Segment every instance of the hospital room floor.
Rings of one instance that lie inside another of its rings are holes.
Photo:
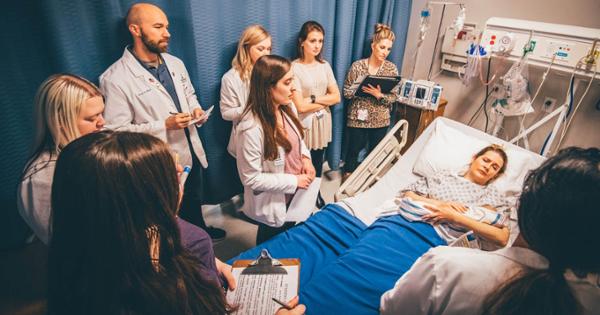
[[[217,205],[208,205],[203,208],[207,224],[226,230],[227,234],[225,239],[214,244],[215,255],[220,259],[224,261],[236,256],[240,253],[255,246],[255,242],[257,229],[256,225],[245,220],[237,213],[241,205],[241,201],[238,195],[230,201]],[[341,183],[341,175],[339,171],[329,171],[327,164],[325,164],[321,187],[321,193],[326,203],[334,202],[334,195]]]

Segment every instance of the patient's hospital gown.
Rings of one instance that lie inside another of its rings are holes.
[[[436,200],[458,202],[468,206],[492,206],[501,214],[503,219],[502,224],[510,228],[508,222],[513,207],[515,203],[515,199],[504,195],[492,184],[484,186],[476,184],[466,179],[462,176],[450,171],[442,171],[433,176],[427,177],[423,177],[401,190],[401,192],[412,191]],[[478,237],[480,247],[485,250],[494,250],[500,247],[482,238]],[[450,232],[442,233],[443,234],[461,232],[457,230],[445,229]],[[438,233],[441,233],[438,226]],[[452,236],[457,238],[457,235]]]
[[[458,202],[468,206],[492,206],[498,211],[509,217],[511,207],[514,203],[514,199],[503,196],[493,184],[482,186],[474,183],[455,173],[448,171],[444,171],[430,177],[423,177],[406,187],[402,192],[409,191],[413,191],[433,199]]]

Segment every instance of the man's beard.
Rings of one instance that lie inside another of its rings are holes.
[[[164,53],[167,51],[168,45],[168,40],[166,45],[162,49],[159,45],[160,42],[154,42],[148,39],[148,38],[142,30],[141,34],[141,37],[142,41],[147,49],[152,52],[157,54]]]

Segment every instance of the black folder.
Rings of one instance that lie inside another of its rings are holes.
[[[401,76],[382,76],[368,75],[361,83],[358,87],[354,95],[362,97],[373,97],[373,96],[362,91],[362,87],[370,85],[374,87],[379,85],[382,93],[387,94],[401,82]]]

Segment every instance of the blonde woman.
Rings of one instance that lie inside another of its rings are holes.
[[[60,152],[67,144],[83,135],[100,130],[104,127],[103,113],[104,109],[104,102],[100,91],[94,84],[83,78],[72,74],[57,74],[51,76],[42,83],[36,94],[34,108],[34,138],[32,146],[32,153],[22,175],[17,194],[17,206],[22,217],[41,241],[47,244],[50,237],[49,225],[50,209],[50,195],[55,163]]]
[[[332,126],[331,113],[329,107],[340,102],[340,93],[330,64],[322,58],[322,52],[324,40],[324,28],[316,21],[307,21],[302,26],[297,39],[297,48],[298,58],[292,62],[292,70],[295,76],[294,85],[296,90],[293,95],[293,101],[296,106],[305,128],[305,143],[311,151],[311,157],[317,177],[321,176],[325,149],[332,138]]]
[[[397,88],[390,93],[384,94],[379,86],[368,86],[363,88],[363,92],[371,95],[367,97],[354,96],[355,92],[354,83],[360,83],[366,75],[389,76],[398,76],[398,71],[396,65],[386,59],[391,51],[395,37],[394,33],[389,26],[377,23],[375,27],[375,31],[371,41],[371,55],[367,58],[354,62],[348,72],[344,84],[343,93],[345,98],[350,100],[347,121],[347,127],[349,143],[344,169],[346,177],[358,167],[358,154],[363,148],[367,148],[367,154],[376,146],[385,135],[390,122],[390,107],[397,99]]]
[[[221,81],[220,103],[221,114],[224,120],[232,121],[233,125],[228,150],[235,157],[235,134],[236,126],[240,120],[246,104],[249,92],[249,82],[252,69],[255,63],[261,56],[271,54],[272,44],[270,35],[261,25],[251,25],[244,30],[238,43],[237,51],[232,63],[232,68],[224,74]]]

